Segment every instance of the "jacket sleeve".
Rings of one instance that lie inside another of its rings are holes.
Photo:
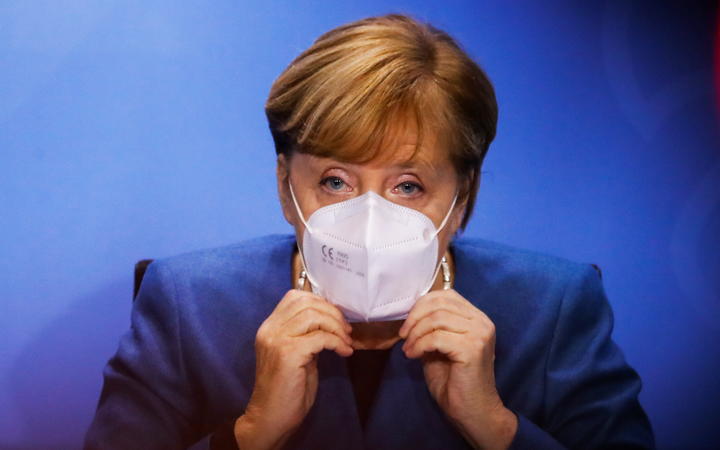
[[[599,274],[587,263],[573,277],[566,289],[558,314],[553,337],[548,354],[545,373],[543,422],[541,427],[515,411],[519,420],[518,430],[510,449],[552,449],[569,448],[593,449],[600,448],[636,449],[655,448],[654,435],[647,416],[639,403],[638,396],[641,389],[641,381],[636,371],[626,363],[623,353],[611,338],[613,327],[613,313],[609,304]]]
[[[109,361],[103,371],[104,382],[94,418],[86,434],[84,449],[175,449],[186,448],[201,437],[194,415],[196,395],[194,396],[184,367],[179,322],[173,280],[168,268],[159,261],[154,261],[148,267],[131,313],[131,329],[122,336],[117,352]]]

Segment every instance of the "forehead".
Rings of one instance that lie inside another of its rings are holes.
[[[417,125],[412,121],[397,121],[389,124],[386,132],[373,148],[369,148],[360,155],[335,155],[328,155],[344,162],[359,164],[372,168],[395,167],[427,167],[431,169],[437,169],[451,165],[450,156],[447,146],[436,132],[426,129],[419,133]]]
[[[447,153],[436,146],[430,144],[426,141],[418,147],[415,141],[408,140],[391,145],[389,145],[378,151],[375,157],[369,161],[363,164],[369,168],[425,168],[431,170],[440,170],[445,166],[450,166],[450,161]]]

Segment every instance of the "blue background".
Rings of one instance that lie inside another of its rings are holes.
[[[183,2],[159,0],[20,0],[0,2],[0,445],[4,448],[77,448],[93,414],[101,386],[101,370],[129,325],[134,262],[224,244],[272,232],[289,232],[276,199],[274,152],[262,108],[271,84],[290,61],[324,31],[351,20],[389,12],[408,12],[451,33],[485,69],[495,84],[500,107],[498,136],[487,157],[476,212],[465,233],[599,265],[616,318],[615,338],[645,382],[641,400],[651,418],[661,448],[710,446],[720,441],[717,410],[720,399],[720,238],[720,166],[718,116],[713,89],[713,55],[718,11],[714,2],[500,2],[318,2]]]

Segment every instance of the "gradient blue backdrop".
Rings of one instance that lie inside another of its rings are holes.
[[[499,133],[486,161],[476,212],[466,233],[602,266],[606,290],[616,314],[615,337],[645,381],[641,396],[663,448],[710,446],[720,441],[717,410],[720,399],[720,279],[720,165],[718,119],[713,92],[712,56],[717,14],[714,2],[545,1],[541,2],[307,2],[290,6],[280,1],[242,2],[226,0],[187,3],[167,0],[17,0],[0,4],[0,448],[77,448],[92,417],[101,385],[101,371],[129,324],[134,262],[224,244],[271,232],[290,232],[276,201],[273,146],[262,109],[271,83],[290,61],[324,31],[348,21],[386,12],[408,12],[450,32],[486,70],[495,84],[500,106]]]

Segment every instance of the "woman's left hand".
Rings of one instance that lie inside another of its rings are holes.
[[[494,373],[495,345],[495,325],[486,315],[453,289],[432,291],[420,298],[413,307],[399,332],[400,337],[406,339],[403,350],[408,358],[422,358],[425,378],[431,394],[446,414],[455,424],[468,441],[479,448],[508,448],[517,430],[517,417],[503,405],[496,388]]]

